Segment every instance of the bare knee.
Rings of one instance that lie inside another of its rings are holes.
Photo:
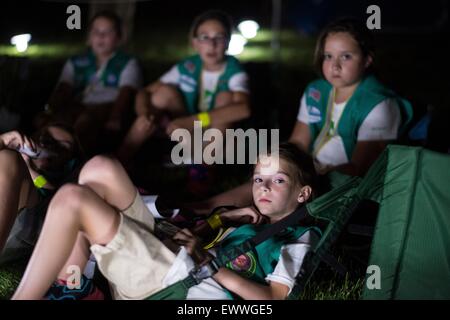
[[[76,213],[80,207],[84,202],[87,196],[87,191],[85,187],[75,184],[69,183],[62,186],[55,195],[50,203],[49,208],[49,214],[53,214],[63,219],[68,219],[72,215]]]
[[[149,111],[149,106],[147,102],[146,102],[150,95],[146,90],[142,90],[138,92],[136,96],[134,109],[137,116],[144,115],[148,113]]]
[[[96,181],[99,182],[105,181],[112,182],[111,179],[115,177],[118,170],[122,170],[119,161],[111,157],[103,155],[99,155],[94,157],[85,164],[82,169],[79,176],[79,180],[80,184],[84,184],[90,182]]]
[[[182,100],[179,92],[175,86],[166,84],[162,84],[164,85],[159,86],[151,96],[151,100],[152,104],[156,109],[165,110],[175,107],[177,107],[177,104],[180,104]]]

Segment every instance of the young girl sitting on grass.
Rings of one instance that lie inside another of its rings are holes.
[[[353,19],[340,19],[329,24],[322,31],[316,44],[315,65],[321,77],[308,85],[303,94],[295,127],[289,140],[312,154],[318,173],[323,174],[333,171],[353,176],[363,176],[385,148],[388,143],[397,140],[412,118],[412,107],[408,101],[400,97],[377,80],[372,71],[375,57],[372,35],[365,25]]]
[[[128,163],[140,147],[153,133],[156,127],[162,128],[169,137],[176,128],[183,128],[192,132],[194,128],[194,121],[201,121],[203,128],[216,128],[223,131],[237,122],[249,117],[250,113],[247,75],[237,59],[226,54],[232,31],[232,24],[228,15],[220,11],[207,11],[196,18],[192,25],[190,34],[191,42],[196,54],[183,60],[175,65],[157,81],[152,83],[136,95],[135,109],[137,118],[125,138],[118,152],[118,156],[122,163]],[[170,120],[166,121],[168,116]]]
[[[88,43],[89,47],[85,52],[70,58],[65,64],[58,83],[48,103],[47,117],[65,121],[73,125],[87,154],[95,154],[97,144],[101,139],[95,137],[107,130],[111,132],[119,132],[126,125],[125,120],[133,101],[134,96],[141,85],[141,73],[136,59],[125,53],[119,48],[122,40],[122,22],[116,14],[110,11],[102,11],[95,14],[89,23]],[[46,118],[41,115],[41,122]]]
[[[253,185],[254,206],[222,212],[216,219],[224,226],[235,226],[244,219],[251,223],[240,226],[225,237],[218,246],[208,251],[203,250],[203,242],[194,233],[187,229],[180,230],[171,238],[172,243],[183,247],[169,249],[155,235],[155,221],[121,166],[117,161],[101,156],[95,157],[87,163],[80,174],[79,183],[66,185],[57,193],[51,203],[40,238],[20,284],[13,299],[39,299],[43,297],[55,279],[67,277],[66,270],[72,263],[82,268],[90,249],[95,256],[100,270],[109,281],[116,299],[143,299],[171,284],[184,278],[195,264],[202,264],[213,255],[218,255],[250,238],[265,227],[264,223],[274,223],[287,216],[312,197],[315,175],[312,159],[291,144],[280,147],[279,155],[265,156],[264,166],[260,158],[254,170]],[[238,257],[220,269],[210,278],[188,290],[187,299],[228,299],[231,293],[245,299],[283,299],[288,295],[294,284],[305,255],[318,235],[310,229],[298,225],[289,228],[282,236],[270,238],[251,251]],[[206,223],[203,232],[212,231],[210,224]]]

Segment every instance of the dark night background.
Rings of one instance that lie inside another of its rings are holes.
[[[450,81],[447,75],[449,69],[448,56],[449,6],[446,1],[341,1],[311,0],[305,1],[283,0],[282,5],[281,29],[293,31],[298,37],[298,42],[291,40],[281,41],[281,56],[286,48],[299,52],[306,51],[306,60],[301,62],[295,58],[284,58],[277,63],[273,60],[255,61],[247,59],[243,62],[252,80],[253,107],[255,119],[253,126],[276,126],[281,128],[282,136],[288,136],[294,123],[301,94],[307,83],[316,77],[312,65],[312,46],[318,31],[325,23],[339,16],[354,16],[364,21],[370,16],[366,12],[367,5],[376,4],[380,6],[382,29],[375,32],[378,52],[376,58],[377,74],[381,80],[412,102],[414,106],[416,119],[422,115],[429,104],[446,111],[450,105]],[[198,13],[211,8],[222,9],[230,13],[236,23],[247,18],[256,19],[264,29],[270,29],[272,16],[273,0],[249,1],[190,1],[152,0],[137,2],[132,36],[127,46],[127,50],[139,57],[143,68],[146,83],[155,79],[175,62],[181,54],[170,44],[177,43],[186,46],[189,27],[192,20]],[[15,34],[27,32],[33,34],[31,44],[49,43],[66,45],[75,44],[83,45],[88,17],[88,1],[54,1],[2,1],[0,5],[0,46],[8,46],[10,37]],[[42,109],[53,88],[67,56],[63,54],[34,57],[7,58],[13,63],[5,63],[6,56],[1,58],[0,72],[10,71],[14,80],[0,82],[1,103],[7,102],[8,107],[20,113],[22,117],[21,126],[27,129],[32,116]],[[66,8],[71,4],[79,4],[82,14],[82,30],[67,30],[66,25],[67,15]],[[306,43],[310,44],[308,48],[302,47]],[[12,65],[17,66],[11,71]]]

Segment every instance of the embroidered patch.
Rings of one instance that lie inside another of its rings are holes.
[[[249,252],[242,255],[241,255],[232,261],[227,263],[227,267],[230,269],[235,271],[239,273],[245,274],[248,276],[250,276],[254,274],[256,269],[256,259],[253,253]]]
[[[117,77],[113,74],[109,74],[111,75],[108,75],[107,79],[107,83],[110,84],[115,84],[117,79]]]
[[[86,57],[78,57],[74,59],[73,62],[77,67],[86,67],[90,64],[90,60]]]
[[[195,65],[194,63],[190,61],[186,61],[185,65],[184,65],[187,70],[191,73],[194,73],[195,69]]]
[[[316,123],[321,121],[322,119],[320,110],[317,107],[308,105],[307,107],[308,111],[308,117],[309,123]]]
[[[196,81],[188,76],[184,75],[181,75],[180,80],[180,89],[185,92],[193,92],[195,91]]]
[[[310,88],[309,92],[309,96],[314,100],[317,102],[319,102],[321,97],[321,95],[320,91],[314,88]]]

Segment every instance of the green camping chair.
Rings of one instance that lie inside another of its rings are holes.
[[[370,169],[364,179],[354,178],[340,187],[325,194],[307,205],[308,214],[316,218],[329,222],[318,245],[311,251],[299,275],[298,285],[291,298],[297,297],[314,273],[321,261],[325,261],[341,273],[346,272],[328,252],[346,225],[354,210],[363,199],[373,200],[379,203],[379,211],[372,244],[369,265],[378,266],[380,271],[380,289],[369,289],[365,284],[362,299],[450,299],[450,191],[450,156],[433,152],[422,148],[392,145],[388,147]]]
[[[381,288],[369,290],[366,285],[363,294],[363,299],[450,299],[450,156],[426,150],[422,148],[402,147],[389,147],[384,155],[386,164],[384,172],[383,190],[379,195],[380,208],[371,250],[369,265],[377,265],[380,269]]]

